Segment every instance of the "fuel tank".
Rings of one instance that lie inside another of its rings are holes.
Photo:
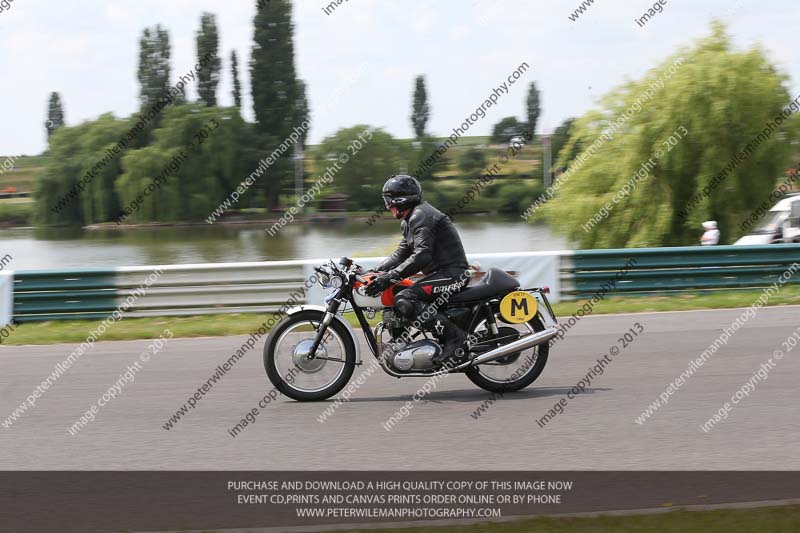
[[[380,295],[373,297],[365,295],[364,291],[367,285],[357,281],[354,286],[353,291],[353,298],[356,305],[360,307],[370,307],[374,308],[393,307],[394,303],[394,297],[396,293],[414,283],[409,279],[403,279],[397,284],[392,285],[383,291]],[[378,275],[371,272],[363,277],[370,281]]]

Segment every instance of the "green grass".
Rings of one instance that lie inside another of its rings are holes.
[[[680,510],[644,515],[619,516],[571,517],[543,517],[510,522],[486,523],[472,525],[394,529],[358,530],[362,533],[549,533],[621,533],[638,532],[671,533],[743,533],[747,532],[792,533],[800,531],[800,505],[734,510],[695,511],[684,511]]]
[[[594,310],[593,314],[654,312],[749,307],[763,294],[763,290],[743,290],[741,291],[723,291],[669,296],[647,297],[608,298],[598,303]],[[771,297],[768,305],[800,305],[800,286],[784,286],[779,293]],[[582,306],[585,300],[572,302],[565,302],[552,305],[557,316],[570,316]]]
[[[248,334],[256,330],[271,314],[230,314],[182,317],[127,318],[115,324],[102,336],[101,341],[147,339],[158,337],[168,327],[176,337],[197,337]],[[763,292],[759,290],[735,292],[728,291],[713,294],[628,298],[607,298],[596,305],[592,314],[625,313],[749,307]],[[100,321],[77,321],[72,320],[22,323],[2,343],[8,345],[79,343],[85,340],[90,330],[95,329]],[[787,286],[770,299],[769,306],[800,304],[800,286]],[[583,305],[583,301],[561,303],[553,305],[557,317],[568,317]],[[347,314],[353,326],[358,326],[353,314]],[[370,322],[375,325],[377,318]]]
[[[109,327],[99,341],[129,340],[157,338],[168,327],[176,337],[194,337],[248,334],[257,330],[270,314],[225,314],[184,317],[125,318]],[[18,325],[3,342],[4,345],[75,343],[84,342],[90,331],[99,326],[100,320],[66,320],[25,323]]]
[[[43,173],[45,169],[46,160],[45,156],[21,156],[13,161],[15,168],[12,170],[6,170],[0,167],[0,190],[10,187],[15,187],[18,192],[32,192],[35,188],[36,183]],[[0,156],[0,165],[9,157],[7,156]]]
[[[32,224],[33,213],[34,209],[34,202],[32,198],[12,198],[8,199],[0,199],[0,225],[9,224],[19,226]]]

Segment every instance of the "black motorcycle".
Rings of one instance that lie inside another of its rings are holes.
[[[336,394],[347,385],[357,365],[363,364],[355,331],[343,315],[349,305],[354,313],[375,359],[371,362],[393,377],[430,377],[442,374],[463,372],[476,385],[493,392],[507,392],[521,390],[535,381],[544,369],[549,354],[549,342],[557,333],[555,316],[547,299],[548,288],[520,289],[518,280],[500,269],[490,268],[480,280],[455,294],[444,293],[433,305],[469,334],[462,356],[455,362],[434,363],[445,341],[440,332],[422,327],[419,323],[402,319],[393,310],[394,294],[413,283],[410,279],[392,280],[393,285],[374,298],[364,294],[364,288],[376,277],[348,258],[342,258],[337,266],[332,261],[315,269],[323,287],[332,289],[325,299],[326,306],[302,305],[289,310],[286,317],[271,330],[264,348],[264,361],[267,375],[276,388],[284,394],[298,401],[324,400]],[[373,330],[369,323],[380,310],[382,319]]]

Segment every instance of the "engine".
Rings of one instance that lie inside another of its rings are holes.
[[[407,344],[400,343],[395,354],[388,356],[388,362],[396,371],[405,372],[430,370],[433,366],[432,359],[441,352],[441,346],[433,340],[424,339]],[[382,322],[383,326],[393,339],[401,339],[409,326],[409,321],[399,316],[392,308],[385,308],[382,315]]]
[[[439,344],[431,340],[425,339],[413,342],[405,346],[390,358],[391,365],[398,371],[403,372],[428,370],[433,368],[432,359],[441,352],[441,348]]]
[[[401,331],[408,325],[406,320],[401,317],[391,308],[385,308],[382,313],[382,321],[386,329],[391,332],[393,337],[398,336]]]

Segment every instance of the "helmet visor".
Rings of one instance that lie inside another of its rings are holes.
[[[388,210],[393,206],[397,204],[399,199],[401,201],[403,200],[401,199],[388,194],[384,194],[382,195],[385,207]]]

